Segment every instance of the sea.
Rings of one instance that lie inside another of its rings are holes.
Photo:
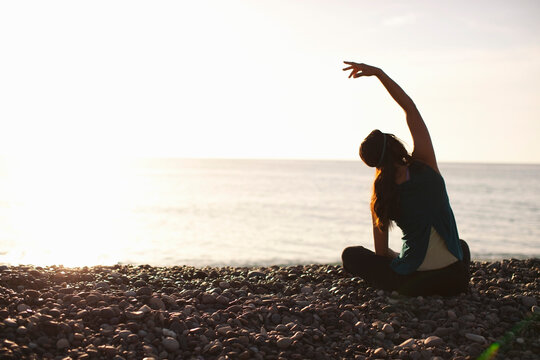
[[[365,166],[360,160],[301,160],[179,159],[101,160],[60,161],[41,158],[3,164],[0,170],[0,264],[16,264],[82,266],[124,264],[147,264],[157,266],[259,266],[328,263],[338,264],[344,247],[358,245],[373,248],[371,218],[369,206],[374,170]],[[509,258],[540,257],[540,165],[440,163],[439,167],[444,178],[461,237],[469,243],[473,259],[485,261]],[[394,226],[390,233],[390,246],[397,251],[401,248],[401,230]]]

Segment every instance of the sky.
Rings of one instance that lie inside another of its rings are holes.
[[[411,145],[404,114],[375,78],[348,79],[342,61],[364,62],[381,68],[405,89],[415,102],[429,128],[439,162],[540,163],[540,21],[540,1],[368,1],[300,0],[94,1],[20,1],[0,3],[0,157],[16,159],[55,158],[70,161],[119,157],[175,157],[357,159],[359,142],[374,128],[393,133]]]

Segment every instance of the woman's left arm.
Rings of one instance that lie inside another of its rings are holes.
[[[388,257],[395,258],[400,254],[398,254],[388,247],[388,230],[387,226],[383,231],[376,225],[376,220],[372,211],[373,225],[373,236],[374,240],[375,254],[378,255]]]

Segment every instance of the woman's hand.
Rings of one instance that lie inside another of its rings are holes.
[[[349,74],[349,78],[353,77],[356,78],[363,76],[371,76],[379,74],[381,71],[381,69],[365,64],[346,61],[344,61],[345,64],[350,65],[342,70],[345,71],[351,70],[351,73]]]

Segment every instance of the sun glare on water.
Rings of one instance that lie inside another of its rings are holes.
[[[49,158],[13,159],[8,162],[6,191],[9,199],[8,216],[11,227],[10,231],[12,247],[4,250],[0,258],[0,262],[15,264],[27,264],[42,265],[61,264],[65,266],[107,265],[118,262],[120,249],[125,248],[125,242],[129,240],[129,196],[130,182],[127,170],[123,163],[105,159],[79,159],[75,157]]]

